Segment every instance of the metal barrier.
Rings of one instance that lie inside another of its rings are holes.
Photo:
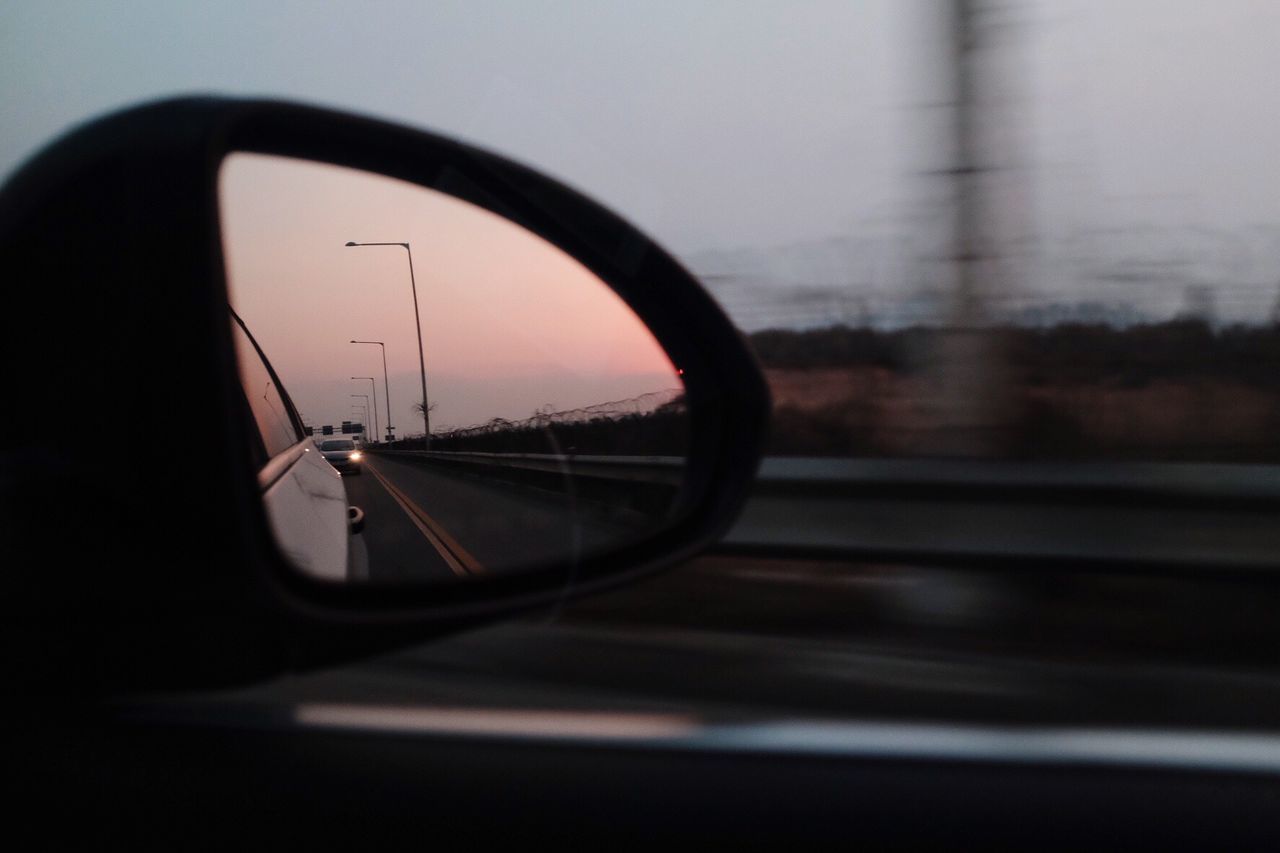
[[[979,460],[863,459],[776,457],[764,459],[750,500],[724,542],[727,546],[786,549],[788,553],[857,554],[928,561],[1025,559],[1149,563],[1166,567],[1211,565],[1220,570],[1280,569],[1280,466],[1165,463],[994,462]],[[411,457],[514,481],[540,482],[554,488],[571,480],[610,503],[640,499],[641,493],[678,489],[684,473],[683,457],[589,456],[460,452],[380,451],[388,456]]]
[[[685,458],[680,456],[618,456],[596,455],[520,454],[479,452],[376,450],[374,455],[434,468],[442,472],[547,493],[570,494],[583,506],[592,506],[611,515],[632,515],[635,522],[643,523],[666,514],[675,503],[685,481]]]
[[[491,469],[506,469],[554,474],[579,478],[592,478],[637,483],[649,483],[678,486],[684,481],[685,458],[674,456],[618,456],[596,455],[517,454],[478,452],[418,451],[376,450],[377,454],[395,458],[405,458],[436,461],[455,466],[471,466],[478,470]]]

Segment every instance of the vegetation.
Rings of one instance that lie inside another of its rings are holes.
[[[1257,462],[1280,463],[1280,328],[1272,325],[1214,328],[1198,320],[1180,320],[1119,328],[1101,324],[1068,323],[1049,327],[996,327],[982,331],[989,361],[976,367],[990,384],[994,410],[985,426],[984,455],[1012,457]],[[889,331],[838,326],[808,331],[767,330],[750,336],[775,395],[772,454],[880,456],[948,454],[946,437],[959,427],[946,410],[945,336],[957,334],[940,328],[915,327]]]
[[[1176,320],[1121,329],[1101,324],[1066,324],[1043,328],[998,327],[990,331],[1026,382],[1037,384],[1087,384],[1112,383],[1134,388],[1160,380],[1215,377],[1280,390],[1280,330],[1275,326],[1231,326],[1216,332],[1200,320]],[[769,330],[753,334],[749,340],[766,368],[795,369],[861,366],[907,371],[917,364],[944,330],[920,326],[892,331],[837,326],[809,331]]]

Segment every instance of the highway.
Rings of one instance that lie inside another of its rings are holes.
[[[377,583],[393,583],[452,580],[564,563],[627,535],[629,529],[584,512],[570,493],[557,493],[446,472],[425,464],[369,454],[362,474],[344,476],[349,503],[365,511],[365,527],[353,547],[367,555],[367,576],[352,578]]]

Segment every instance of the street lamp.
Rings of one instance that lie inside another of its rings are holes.
[[[377,440],[381,433],[378,427],[378,419],[376,397],[376,383],[374,377],[360,377],[352,376],[351,380],[361,380],[368,379],[371,383],[371,391],[373,403],[374,438]]]
[[[344,246],[349,247],[396,246],[405,248],[408,259],[415,314],[415,323],[417,330],[420,366],[424,429],[424,445],[426,449],[430,449],[429,408],[427,395],[422,337],[411,251],[409,242],[377,242],[363,243],[349,240]]]
[[[382,347],[382,358],[384,365],[384,385],[388,422],[387,430],[388,440],[393,439],[393,431],[390,401],[389,400],[389,383],[385,353],[385,346],[384,342],[378,341],[368,341],[352,340],[348,343],[355,344],[375,344]]]
[[[366,428],[363,432],[366,439],[368,436],[367,430],[369,411],[369,395],[357,394],[351,394],[350,396],[354,398],[362,398],[366,401],[363,407],[365,415],[365,419],[363,422]],[[360,408],[353,403],[353,408]],[[375,435],[376,433],[376,426],[375,428]]]

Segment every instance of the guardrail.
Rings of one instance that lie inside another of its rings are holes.
[[[757,478],[757,488],[770,491],[795,487],[810,490],[853,492],[874,489],[882,495],[886,489],[898,494],[927,491],[930,498],[953,493],[970,501],[981,494],[1018,494],[1039,500],[1088,495],[1095,498],[1144,497],[1165,505],[1170,502],[1280,502],[1280,466],[1190,463],[997,462],[980,460],[862,459],[815,457],[770,457],[763,460]],[[565,475],[677,485],[682,481],[685,459],[679,456],[634,456],[393,450],[371,447],[367,450],[387,456],[428,459],[457,464],[547,472]]]
[[[1133,570],[1147,564],[1161,571],[1179,567],[1244,572],[1280,570],[1280,466],[1167,463],[996,462],[979,460],[886,460],[774,458],[764,460],[752,498],[723,543],[748,550],[945,563],[981,561],[989,565],[1061,562]]]
[[[371,449],[372,454],[441,468],[461,475],[563,495],[569,493],[585,507],[641,525],[666,514],[674,504],[685,478],[685,458],[676,456],[632,456],[535,454],[478,452]]]
[[[763,460],[751,499],[724,541],[725,546],[837,555],[862,555],[925,560],[1027,560],[1204,566],[1226,569],[1280,569],[1280,466],[1165,463],[1140,464],[995,462],[979,460],[899,460],[775,457]],[[376,451],[491,473],[501,471],[552,480],[602,484],[594,492],[606,501],[660,487],[668,497],[684,476],[682,457],[593,456],[405,451]]]
[[[683,481],[685,458],[676,456],[613,456],[603,455],[509,454],[484,452],[422,451],[377,450],[376,453],[393,457],[403,457],[438,461],[446,464],[472,466],[478,469],[501,469],[530,471],[576,477],[588,477],[638,483],[656,483],[678,487]]]

